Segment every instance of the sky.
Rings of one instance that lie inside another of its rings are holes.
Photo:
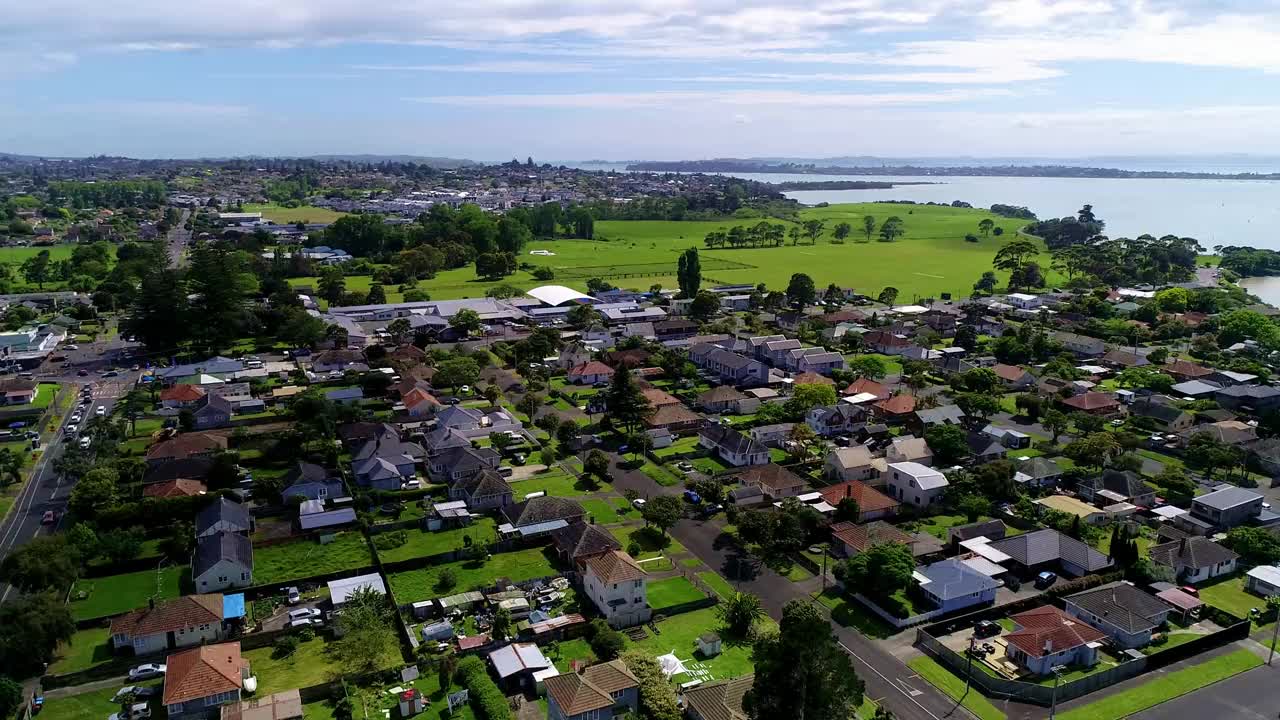
[[[682,159],[764,156],[1027,156],[1280,154],[1280,0],[470,0],[188,0],[128,0],[0,0],[0,152],[52,155],[106,154],[151,157],[342,154],[411,154],[491,160]]]

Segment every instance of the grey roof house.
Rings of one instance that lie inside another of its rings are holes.
[[[341,479],[336,472],[332,472],[319,465],[299,461],[283,478],[284,488],[281,493],[282,498],[287,499],[293,496],[300,496],[310,500],[322,500],[344,496],[346,492]]]
[[[253,561],[252,546],[248,536],[229,532],[217,532],[211,535],[198,537],[192,559],[192,580],[198,593],[217,592],[231,588],[247,587],[252,585]]]
[[[252,519],[246,506],[223,497],[219,498],[203,508],[197,513],[194,524],[195,537],[199,538],[213,535],[219,532],[247,534],[252,531]]]
[[[1111,561],[1107,557],[1088,545],[1052,529],[1042,529],[990,543],[990,547],[1009,555],[1013,563],[1027,573],[1056,568],[1065,574],[1075,578],[1103,570],[1111,566]]]
[[[1172,607],[1153,596],[1126,582],[1115,582],[1064,598],[1066,612],[1105,633],[1121,648],[1129,649],[1143,647],[1150,643],[1153,631],[1165,623]]]

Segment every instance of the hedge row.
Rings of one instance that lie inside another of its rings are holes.
[[[456,673],[460,682],[469,692],[470,701],[479,716],[484,720],[514,720],[506,698],[498,687],[490,677],[484,660],[474,655],[462,659],[458,664]]]

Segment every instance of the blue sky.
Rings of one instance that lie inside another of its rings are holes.
[[[1280,154],[1280,6],[1276,0],[1202,2],[1143,0],[470,0],[466,3],[328,0],[230,0],[214,2],[48,0],[39,3],[0,0],[6,40],[0,51],[0,151],[74,155],[105,153],[151,157],[343,153],[400,153],[496,160],[529,155],[544,159],[645,159],[731,156],[940,155],[1058,156],[1241,153]]]

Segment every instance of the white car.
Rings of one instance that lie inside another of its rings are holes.
[[[76,344],[69,344],[65,346],[64,345],[64,349],[69,350],[79,350],[79,346]]]
[[[319,609],[313,608],[298,608],[288,612],[288,617],[290,621],[294,621],[302,619],[317,618],[321,617],[322,613]]]
[[[102,405],[98,405],[95,411],[95,416],[101,417],[105,416],[106,412],[106,408]]]
[[[129,671],[128,676],[131,681],[143,680],[158,677],[165,675],[167,668],[166,664],[150,663],[146,663],[135,667]]]
[[[66,433],[69,435],[74,435],[78,434],[79,429],[77,424],[73,422],[66,426]]]
[[[122,711],[114,713],[108,716],[108,720],[144,720],[151,717],[151,710],[146,702],[131,704],[127,711]]]
[[[632,501],[632,506],[638,510],[643,510],[646,504],[646,500],[642,498],[637,498]]]
[[[81,414],[78,411],[71,416],[70,421],[72,423],[80,423],[83,419]]]
[[[88,434],[80,438],[79,445],[81,449],[88,449],[91,444],[91,438]]]

